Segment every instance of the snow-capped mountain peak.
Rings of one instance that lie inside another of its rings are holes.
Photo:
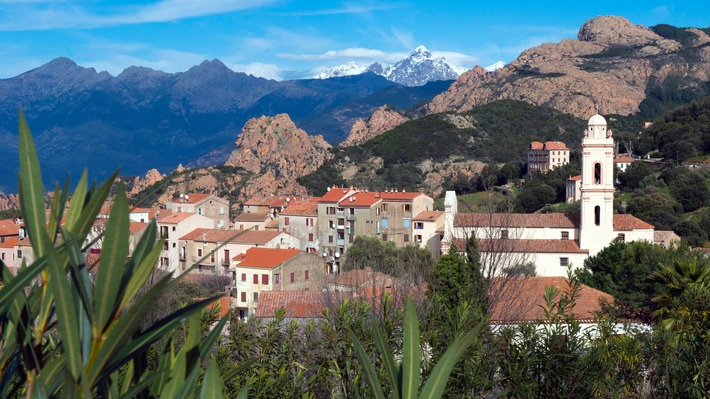
[[[492,72],[498,69],[500,69],[504,67],[506,65],[504,61],[499,61],[484,68],[487,72]]]
[[[324,71],[322,71],[314,76],[315,79],[325,79],[334,77],[338,77],[356,75],[361,74],[367,71],[368,67],[369,66],[361,65],[353,61],[348,62],[348,63],[334,67]]]
[[[430,81],[443,80],[454,80],[468,69],[449,64],[443,57],[435,57],[425,46],[420,45],[401,60],[392,65],[382,65],[376,62],[368,66],[363,66],[353,62],[335,67],[317,74],[314,78],[323,79],[332,77],[353,75],[368,72],[372,72],[381,75],[389,80],[408,86],[421,86]]]

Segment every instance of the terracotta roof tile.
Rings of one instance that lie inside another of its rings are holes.
[[[338,293],[315,291],[262,291],[259,296],[259,300],[255,316],[259,318],[267,318],[274,317],[275,312],[279,309],[285,309],[287,318],[320,318],[323,314],[323,310],[329,307],[325,304],[332,302],[329,297],[334,296],[339,298],[342,294]]]
[[[252,267],[272,269],[302,253],[306,254],[298,249],[281,249],[257,247],[247,249],[246,254],[240,254],[232,258],[241,262],[236,267]]]
[[[454,223],[454,227],[484,227],[488,226],[495,227],[515,227],[538,228],[546,227],[561,228],[579,228],[579,215],[557,213],[537,214],[496,213],[457,213]]]
[[[546,320],[542,306],[544,305],[545,287],[553,286],[562,292],[568,290],[568,279],[564,277],[532,277],[513,280],[493,279],[491,292],[501,292],[500,297],[495,299],[491,309],[492,315],[491,320],[492,324],[516,324],[522,322],[533,322],[539,320]],[[615,299],[610,295],[585,285],[581,285],[578,298],[572,312],[578,321],[592,321],[595,317],[595,313],[600,311],[604,301],[611,303]],[[505,284],[506,289],[497,289],[495,284]]]
[[[564,142],[558,141],[547,141],[549,142],[545,142],[544,146],[546,150],[569,150],[569,149]]]
[[[580,249],[577,241],[572,240],[550,239],[477,239],[478,248],[480,252],[526,253],[588,253],[588,251]],[[464,251],[466,244],[466,239],[455,239],[454,243],[459,251]]]
[[[318,201],[320,203],[336,203],[348,195],[352,191],[347,188],[343,188],[333,187],[324,194]]]
[[[19,235],[19,225],[15,223],[12,219],[5,219],[0,221],[0,236],[12,236]]]
[[[542,150],[544,146],[543,143],[536,141],[534,141],[530,143],[529,148],[531,150]]]
[[[264,222],[269,219],[269,215],[264,213],[248,213],[244,212],[239,215],[235,218],[235,223],[244,222]]]
[[[616,163],[631,163],[635,161],[634,159],[626,156],[622,156],[624,157],[620,157],[613,160],[615,164]]]
[[[14,237],[14,236],[5,240],[4,242],[0,243],[0,248],[12,248],[20,241],[19,237]]]
[[[582,175],[575,175],[577,176],[573,176],[567,179],[567,181],[580,181],[582,179]]]
[[[170,224],[176,224],[181,222],[197,214],[192,213],[188,213],[180,212],[165,214],[161,213],[157,220],[159,223]]]
[[[219,243],[228,242],[238,244],[265,245],[280,235],[285,233],[274,231],[238,230],[228,230],[214,229],[198,228],[179,238],[179,240],[205,241]]]
[[[441,211],[424,211],[422,212],[421,212],[412,219],[414,221],[435,221],[445,213]]]
[[[365,287],[374,287],[378,288],[385,287],[392,287],[396,285],[396,279],[392,276],[380,272],[374,271],[369,267],[365,267],[364,269],[357,269],[342,273],[328,282],[329,285],[334,286]]]
[[[148,223],[136,222],[130,222],[129,229],[129,234],[136,234],[144,229],[148,226]]]
[[[307,202],[298,202],[288,205],[290,206],[280,213],[285,216],[317,216],[317,209],[318,203],[314,201],[309,201]]]
[[[653,225],[649,224],[634,216],[629,214],[614,214],[613,217],[613,225],[615,231],[629,231],[639,229],[652,229],[655,227]]]
[[[358,192],[351,195],[339,202],[339,204],[345,207],[357,208],[361,208],[363,207],[368,208],[374,205],[383,199],[378,195],[380,193],[370,192]]]
[[[389,191],[391,192],[382,192],[380,193],[383,200],[390,201],[410,201],[420,196],[424,196],[424,194],[417,192],[406,192],[402,191],[396,192]]]
[[[175,203],[183,203],[194,204],[203,200],[210,196],[210,194],[202,194],[190,193],[188,194],[187,195],[187,199],[177,202]]]

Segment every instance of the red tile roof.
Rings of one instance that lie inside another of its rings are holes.
[[[481,252],[521,253],[588,253],[588,251],[580,249],[578,242],[573,240],[549,239],[477,239],[478,249]],[[455,239],[454,243],[459,251],[465,251],[466,239]]]
[[[578,176],[573,176],[567,179],[567,181],[580,181],[582,179],[582,175],[576,175]]]
[[[135,222],[130,222],[129,230],[129,234],[135,234],[141,231],[147,227],[149,223]]]
[[[194,204],[203,200],[210,196],[210,194],[201,194],[191,193],[186,195],[186,199],[182,199],[182,200],[178,199],[178,201],[174,201],[174,203],[183,203]]]
[[[621,157],[614,159],[614,163],[631,163],[635,161],[634,159],[626,156],[622,156],[624,157]]]
[[[440,216],[444,214],[444,212],[440,211],[422,211],[411,220],[416,221],[436,221]]]
[[[254,247],[248,249],[245,254],[240,254],[232,258],[241,262],[236,267],[252,267],[272,269],[302,253],[306,254],[298,249],[280,249],[270,248]]]
[[[0,243],[0,248],[12,248],[20,241],[19,237],[14,237],[14,236],[5,240],[4,242]]]
[[[352,270],[342,273],[327,283],[332,286],[344,286],[357,288],[368,287],[375,288],[392,287],[396,285],[396,279],[392,276],[380,272],[374,271],[368,266],[363,269]]]
[[[370,192],[358,192],[353,194],[339,202],[339,204],[345,207],[358,208],[368,208],[374,205],[382,200],[380,193]]]
[[[347,195],[351,190],[347,188],[343,188],[333,187],[324,194],[318,201],[320,203],[337,203]]]
[[[197,214],[192,213],[177,212],[175,213],[163,214],[161,210],[161,213],[157,220],[159,223],[170,224],[176,224],[181,222]]]
[[[516,324],[522,322],[533,322],[539,320],[546,320],[543,308],[545,304],[544,298],[545,292],[545,287],[552,286],[556,287],[561,293],[567,290],[569,286],[568,279],[564,277],[532,277],[530,278],[508,279],[494,279],[492,285],[491,292],[500,292],[499,297],[492,300],[491,309],[492,314],[491,319],[491,324]],[[593,321],[596,313],[600,311],[603,302],[613,303],[614,299],[611,295],[582,284],[576,304],[572,311],[578,321]],[[504,284],[499,289],[496,284]]]
[[[558,141],[547,141],[549,142],[545,142],[545,149],[548,150],[569,150],[564,142]]]
[[[179,240],[183,240],[202,241],[220,243],[227,242],[239,244],[264,245],[276,238],[281,234],[287,235],[281,232],[273,231],[239,230],[228,230],[214,229],[198,228],[179,238]]]
[[[12,219],[5,219],[0,221],[0,236],[14,236],[19,235],[19,225],[15,223]]]
[[[251,223],[256,222],[260,222],[258,223],[264,222],[269,219],[269,215],[264,213],[248,213],[244,212],[246,213],[242,213],[235,218],[235,223],[244,222],[249,222]]]
[[[531,141],[529,148],[531,150],[542,150],[544,146],[543,143],[536,141],[532,142]]]
[[[380,193],[383,200],[390,201],[410,201],[420,196],[423,196],[424,194],[417,192],[407,192],[401,191],[395,192],[389,191],[391,192],[382,192]]]
[[[557,228],[575,228],[579,227],[579,215],[557,213],[537,214],[496,213],[495,213],[457,213],[454,223],[454,227],[515,227],[538,228],[548,227]]]
[[[314,291],[262,291],[259,296],[259,300],[255,316],[259,318],[269,318],[274,317],[275,312],[279,309],[285,309],[287,318],[319,318],[323,316],[323,310],[327,308],[329,303],[336,303],[340,302],[341,293]],[[331,296],[336,297],[337,301],[328,300]]]
[[[641,220],[634,216],[629,214],[614,214],[613,217],[613,225],[615,231],[628,231],[640,229],[653,229],[654,226]]]
[[[289,205],[285,210],[281,212],[281,215],[286,216],[317,216],[317,207],[318,203],[314,201],[309,201],[307,202],[297,202]]]

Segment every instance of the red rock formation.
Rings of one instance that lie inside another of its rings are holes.
[[[409,120],[408,118],[385,105],[375,109],[370,117],[365,120],[359,118],[353,126],[348,136],[339,146],[346,147],[363,143]]]

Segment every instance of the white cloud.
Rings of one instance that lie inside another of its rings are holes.
[[[402,32],[395,28],[391,28],[392,33],[398,41],[404,48],[411,49],[415,48],[414,42],[415,44],[414,38],[412,32]]]
[[[348,48],[341,50],[331,50],[318,54],[298,54],[286,53],[278,54],[277,57],[295,60],[344,60],[367,61],[395,62],[406,56],[406,53],[395,52],[387,53],[377,49],[357,48]]]
[[[268,79],[279,80],[283,80],[282,72],[278,66],[274,64],[262,63],[256,62],[246,64],[233,64],[232,69],[238,72],[243,72],[247,74]]]
[[[355,3],[357,4],[349,4],[340,8],[293,12],[280,14],[280,15],[293,16],[318,16],[327,15],[350,14],[361,14],[376,11],[380,11],[411,7],[413,5],[409,3],[398,3],[380,4],[373,6],[365,6]]]
[[[181,19],[226,13],[263,6],[277,0],[229,0],[201,2],[192,0],[163,0],[152,4],[137,6],[131,6],[108,8],[104,7],[102,11],[109,9],[111,13],[102,14],[90,12],[71,2],[52,2],[46,3],[33,1],[17,3],[22,5],[9,10],[0,17],[0,31],[15,31],[44,30],[62,28],[91,28],[117,25],[175,21]]]
[[[465,54],[456,52],[438,51],[432,51],[432,55],[438,57],[442,57],[446,59],[450,63],[459,66],[471,68],[480,60],[476,57]]]

